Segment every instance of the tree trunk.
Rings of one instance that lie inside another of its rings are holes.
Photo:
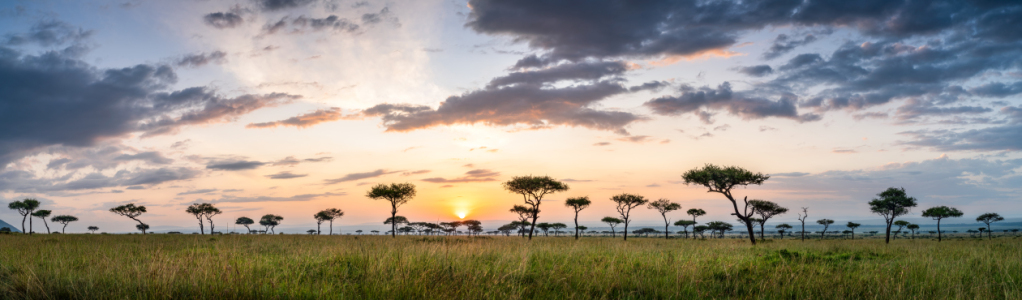
[[[744,216],[740,214],[737,204],[736,200],[729,194],[724,195],[732,202],[735,212],[735,216],[736,216],[745,223],[749,236],[752,245],[755,245],[756,243],[754,230],[748,216]]]
[[[665,219],[665,239],[669,239],[669,221],[666,220],[666,217]]]
[[[396,226],[397,222],[396,217],[396,211],[397,213],[396,204],[395,206],[393,201],[392,203],[392,216],[391,220],[392,224],[392,238],[396,238]]]
[[[321,222],[317,222],[317,235],[321,235]]]
[[[30,235],[34,233],[33,232],[34,230],[32,224],[33,226],[33,220],[31,219],[27,220],[29,221],[29,232],[28,232]]]
[[[745,221],[749,235],[751,243],[754,245],[756,244],[755,236],[755,232],[751,221],[747,219]],[[722,235],[723,237],[723,233],[722,231]]]
[[[890,219],[892,220],[887,222],[886,233],[885,244],[889,244],[890,240],[890,233],[893,220],[893,218]]]
[[[575,226],[575,237],[577,241],[579,238],[579,233],[577,217],[578,217],[578,211],[576,211],[574,220]]]
[[[760,240],[764,240],[765,239],[764,235],[764,231],[765,219],[764,222],[760,223],[761,230],[760,231],[760,236],[761,236]]]
[[[329,234],[327,235],[332,235],[332,224],[333,220],[331,218],[330,223]]]
[[[612,227],[612,238],[616,238],[616,231],[614,226],[610,226]]]
[[[210,234],[213,235],[215,231],[214,224],[214,223],[211,218],[212,218],[212,216],[208,216],[207,219],[209,221],[211,228]]]
[[[534,212],[533,215],[532,223],[530,227],[528,238],[528,241],[531,241],[535,229],[536,223],[536,222],[538,219],[538,212]]]
[[[21,229],[23,234],[27,234],[28,232],[27,230],[26,232],[25,222],[27,218],[28,214],[24,214],[26,215],[23,215],[23,219]]]
[[[940,230],[940,218],[938,218],[937,228],[938,234],[938,242],[941,242],[942,240],[942,234]]]
[[[51,232],[48,226],[48,224],[45,219],[46,218],[42,218],[42,219],[47,230],[47,234],[51,234]]]
[[[805,238],[804,221],[801,221],[802,226],[800,227],[802,228],[801,233],[801,241],[804,242]]]
[[[625,218],[625,220],[624,225],[625,223],[623,234],[625,242],[627,239],[628,234],[627,230],[629,222],[627,218]]]
[[[63,228],[62,229],[62,234],[65,234],[66,232],[66,226],[69,224],[64,224]]]

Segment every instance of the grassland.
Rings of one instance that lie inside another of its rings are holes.
[[[578,241],[568,238],[539,238],[530,243],[516,237],[419,237],[266,235],[262,236],[138,235],[0,235],[0,298],[9,299],[239,299],[264,298],[417,299],[692,299],[727,298],[750,299],[930,299],[953,298],[976,299],[1022,299],[1022,238],[1006,237],[990,240],[968,239],[939,242],[928,240],[897,240],[885,246],[880,239],[807,241],[773,240],[754,246],[737,239],[688,240],[584,238]]]

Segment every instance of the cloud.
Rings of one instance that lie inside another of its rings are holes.
[[[198,170],[186,168],[172,168],[166,167],[157,169],[121,170],[116,172],[111,176],[98,172],[89,173],[82,176],[76,176],[72,174],[55,178],[38,178],[31,172],[19,170],[11,170],[0,173],[0,190],[25,193],[40,193],[87,190],[125,186],[156,185],[167,182],[191,179],[202,173]]]
[[[737,69],[738,72],[744,74],[754,77],[762,77],[773,73],[774,70],[768,65],[759,65],[755,66],[741,67]]]
[[[813,114],[799,114],[794,100],[786,97],[774,101],[733,92],[729,82],[725,82],[716,88],[704,87],[697,88],[685,85],[680,88],[681,94],[677,96],[664,96],[646,102],[642,104],[660,115],[677,115],[685,113],[692,113],[698,115],[702,112],[701,109],[726,110],[731,114],[747,119],[757,119],[771,117],[776,117],[792,119],[802,122],[819,120],[820,116]]]
[[[206,14],[203,18],[204,23],[215,28],[222,29],[232,28],[236,27],[240,25],[244,22],[243,18],[237,13],[233,12],[215,12],[213,13]]]
[[[335,121],[343,119],[353,119],[353,116],[344,116],[340,108],[334,107],[329,109],[317,110],[314,112],[293,117],[283,120],[271,122],[257,123],[251,123],[245,126],[248,128],[272,128],[280,126],[291,126],[299,128],[306,128],[321,123]]]
[[[612,144],[609,142],[597,142],[599,143],[594,143],[593,146],[607,146]]]
[[[632,136],[617,138],[618,141],[630,142],[635,143],[643,143],[652,140],[653,138],[649,136],[643,135],[639,136]]]
[[[404,172],[403,171],[402,176],[407,176],[423,174],[429,173],[432,171],[430,170],[416,170],[418,171]]]
[[[206,194],[218,191],[218,189],[201,189],[197,190],[192,190],[184,192],[178,193],[179,196],[185,195],[202,194]]]
[[[308,174],[295,174],[288,171],[283,171],[275,174],[269,175],[264,176],[271,179],[288,179],[304,177],[308,176]]]
[[[45,47],[79,43],[91,37],[94,32],[93,31],[75,27],[61,21],[52,20],[39,22],[31,27],[28,32],[21,34],[8,34],[4,36],[0,45],[5,45],[16,46],[30,44],[35,44]]]
[[[831,151],[834,153],[843,154],[859,153],[857,152],[859,151],[852,149],[835,149]]]
[[[500,175],[500,172],[498,172],[486,169],[477,169],[466,172],[462,177],[451,179],[447,179],[440,177],[421,179],[424,181],[434,183],[451,183],[474,182],[496,181],[496,177]]]
[[[568,182],[593,182],[593,180],[579,180],[567,178],[565,179],[561,179],[561,181]]]
[[[790,172],[786,173],[778,173],[770,174],[770,176],[775,177],[800,177],[808,175],[810,175],[810,173],[800,172]]]
[[[236,160],[238,161],[214,161],[206,165],[206,169],[230,171],[245,170],[255,169],[262,166],[267,163],[256,161]]]
[[[793,39],[785,34],[779,34],[775,39],[772,46],[767,51],[763,53],[762,57],[768,60],[773,59],[791,51],[800,46],[808,44],[817,40],[817,39],[814,35],[810,34],[805,35],[802,39]]]
[[[291,34],[302,34],[308,32],[317,32],[326,31],[350,33],[357,33],[362,27],[358,24],[345,18],[342,18],[336,15],[330,15],[324,18],[313,18],[302,15],[293,19],[289,16],[285,16],[275,22],[267,23],[263,28],[263,34],[275,34],[281,32]]]
[[[913,140],[900,142],[904,145],[923,147],[944,151],[1022,151],[1022,106],[1016,107],[1009,106],[1001,109],[1000,114],[1006,117],[1007,124],[976,129],[964,130],[922,130],[901,132],[900,134],[908,136]]]
[[[291,9],[300,7],[316,2],[313,0],[253,0],[258,7],[265,11],[276,11],[280,10]]]
[[[309,163],[328,162],[332,161],[333,157],[322,157],[314,158],[298,159],[293,156],[289,156],[283,159],[272,163],[271,166],[293,166],[297,165],[301,163]]]
[[[304,202],[314,200],[318,198],[343,196],[348,193],[336,193],[326,192],[328,193],[316,194],[303,194],[287,197],[255,196],[257,197],[239,197],[226,195],[219,199],[205,200],[214,203],[244,203],[267,202]],[[203,201],[203,199],[197,199],[197,201]]]
[[[384,175],[396,173],[401,171],[388,171],[383,169],[379,169],[371,172],[357,173],[351,173],[339,178],[331,179],[324,180],[326,185],[330,185],[339,183],[344,182],[361,180],[363,179],[379,177]]]
[[[221,64],[225,62],[227,53],[218,50],[210,53],[202,53],[186,55],[175,61],[175,65],[181,67],[200,67],[210,63]]]
[[[652,184],[647,185],[644,187],[650,188],[661,187],[661,185],[654,183]]]

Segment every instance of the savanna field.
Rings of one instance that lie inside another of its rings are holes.
[[[532,242],[516,237],[356,236],[253,235],[0,235],[0,299],[247,299],[256,298],[289,299],[337,298],[342,299],[717,299],[1019,299],[1022,295],[1022,237],[1007,236],[991,239],[955,238],[939,242],[928,239],[898,239],[885,246],[882,239],[840,240],[768,240],[753,247],[743,239],[677,239],[633,238],[627,241],[609,238],[585,237],[578,241],[567,237],[537,237]]]

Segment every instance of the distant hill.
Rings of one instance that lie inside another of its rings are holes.
[[[0,228],[6,227],[10,228],[12,232],[22,232],[14,226],[2,220],[0,220]]]

